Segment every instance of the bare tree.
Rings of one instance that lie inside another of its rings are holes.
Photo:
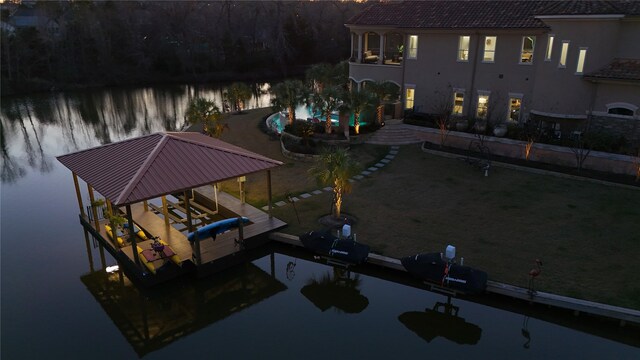
[[[438,94],[438,91],[436,91],[437,96],[433,108],[435,116],[435,122],[439,130],[440,142],[440,146],[443,147],[450,130],[450,122],[453,109],[453,92],[450,85],[444,92]]]

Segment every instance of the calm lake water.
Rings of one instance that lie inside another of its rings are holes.
[[[254,262],[203,280],[185,280],[148,292],[137,291],[120,273],[103,271],[98,250],[90,240],[91,261],[87,253],[84,231],[80,223],[71,173],[54,159],[56,155],[163,130],[180,130],[184,125],[184,110],[190,97],[201,96],[221,100],[221,86],[176,86],[168,87],[87,90],[79,92],[55,93],[2,99],[0,116],[2,153],[1,216],[1,359],[100,359],[255,358],[389,358],[428,357],[509,359],[592,358],[640,359],[639,341],[629,341],[635,337],[616,327],[599,332],[581,318],[555,321],[553,313],[529,317],[527,308],[506,303],[490,306],[454,298],[451,304],[459,308],[457,317],[436,306],[447,301],[445,296],[366,275],[336,273],[332,268],[282,252],[261,254]],[[259,93],[247,104],[249,108],[269,106],[269,95]],[[116,262],[106,253],[105,266]],[[257,84],[255,89],[267,90],[268,84]]]

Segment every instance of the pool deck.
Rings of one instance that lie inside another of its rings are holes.
[[[585,313],[613,319],[620,321],[620,325],[624,325],[626,322],[640,324],[640,311],[599,303],[538,291],[533,294],[529,293],[528,289],[493,281],[488,281],[486,292],[525,301],[534,304],[541,304],[572,311],[577,315],[580,313]],[[406,273],[405,269],[402,265],[399,259],[384,256],[370,253],[367,263],[382,268]],[[297,236],[276,232],[270,234],[270,239],[277,242],[298,247],[304,247]],[[430,290],[441,292],[441,288],[430,284],[426,284]],[[455,295],[455,292],[445,291],[447,294]]]

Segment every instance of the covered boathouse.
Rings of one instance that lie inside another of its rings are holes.
[[[143,285],[152,285],[170,280],[189,272],[204,276],[244,261],[244,252],[268,242],[265,233],[282,227],[287,224],[272,216],[271,175],[270,170],[283,164],[277,161],[210,137],[195,132],[168,132],[152,134],[75,152],[57,157],[60,162],[72,171],[80,212],[80,221],[99,243],[111,253],[132,280]],[[218,182],[259,172],[266,172],[268,192],[268,213],[261,211],[228,194],[216,191]],[[238,221],[238,227],[210,238],[196,238],[192,243],[187,239],[187,235],[206,225],[220,220],[247,217],[249,222]],[[86,182],[88,198],[84,200],[78,178]]]

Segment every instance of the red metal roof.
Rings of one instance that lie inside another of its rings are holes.
[[[274,160],[213,138],[198,133],[188,132],[169,132],[152,134],[80,151],[56,157],[59,161],[114,204],[121,205],[134,203],[164,195],[189,189],[279,166],[282,162]]]

